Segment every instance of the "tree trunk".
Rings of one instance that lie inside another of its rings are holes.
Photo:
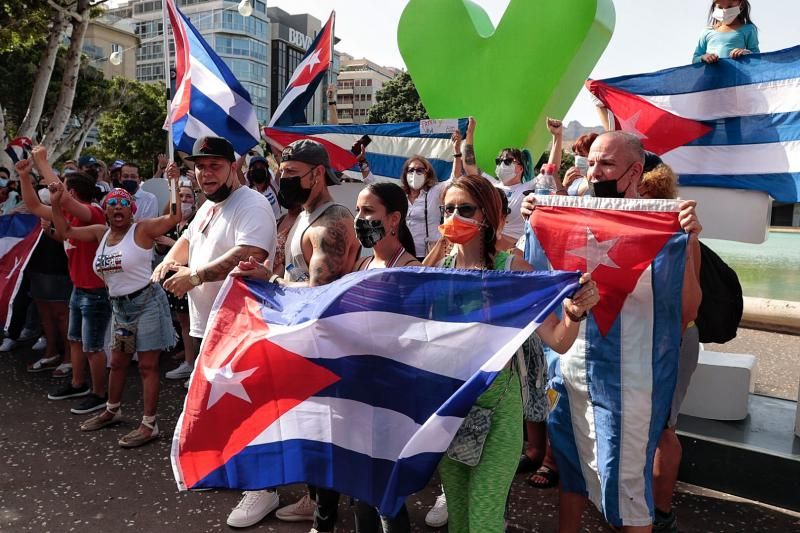
[[[74,147],[74,155],[72,158],[77,160],[79,156],[89,132],[95,124],[100,113],[98,112],[92,112],[82,122],[80,126],[73,129],[68,135],[64,136],[52,151],[47,153],[50,153],[49,159],[54,162],[58,160],[62,155]]]
[[[0,152],[0,165],[9,169],[12,170],[12,160],[5,151],[5,147],[7,146],[9,140],[5,128],[5,111],[0,104],[0,148],[3,148]]]
[[[27,112],[19,129],[18,135],[36,139],[37,125],[41,119],[46,95],[53,71],[62,34],[66,24],[65,18],[61,11],[55,9],[46,48],[42,54]]]
[[[64,72],[61,88],[53,116],[42,140],[42,144],[46,147],[49,153],[56,146],[64,132],[71,116],[74,98],[77,85],[82,53],[82,46],[89,19],[89,10],[90,4],[89,0],[77,0],[76,11],[81,18],[80,22],[73,18],[71,22],[72,26],[71,41],[66,57]]]

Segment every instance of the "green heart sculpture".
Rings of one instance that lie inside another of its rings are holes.
[[[548,117],[563,118],[611,39],[615,22],[613,0],[511,0],[496,29],[483,9],[469,0],[410,0],[401,17],[398,27],[398,42],[401,53],[430,118],[452,118],[473,115],[477,121],[475,147],[478,163],[483,169],[493,169],[496,156],[503,147],[527,147],[535,157],[546,149],[550,137],[544,121]]]

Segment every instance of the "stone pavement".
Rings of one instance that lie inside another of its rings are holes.
[[[236,491],[177,492],[169,461],[171,436],[184,399],[183,382],[163,380],[158,422],[164,437],[136,450],[123,450],[115,444],[120,437],[135,427],[141,414],[141,388],[135,366],[131,368],[123,401],[126,423],[91,433],[81,433],[77,428],[84,417],[68,413],[73,401],[47,401],[46,392],[60,382],[45,374],[27,374],[24,365],[35,360],[28,343],[14,352],[0,354],[0,532],[90,531],[95,532],[203,532],[230,531],[224,520],[240,496]],[[683,484],[675,500],[682,531],[702,533],[781,532],[800,531],[800,514],[782,510]],[[520,474],[512,487],[509,532],[555,532],[557,521],[556,490],[541,491],[528,487]],[[423,517],[436,498],[437,485],[433,480],[426,489],[408,499],[414,531],[435,531],[424,526]],[[310,523],[286,524],[269,517],[247,531],[298,533],[310,530]],[[344,497],[340,505],[339,533],[352,531],[352,517]],[[586,513],[585,531],[609,531],[593,508]],[[280,489],[282,504],[293,502],[304,491],[300,485]],[[166,354],[162,358],[162,372],[176,365]],[[742,339],[751,338],[751,332],[743,332]],[[799,366],[795,358],[793,373]],[[770,377],[784,373],[779,369]]]

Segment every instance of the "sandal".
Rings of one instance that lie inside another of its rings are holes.
[[[41,358],[34,363],[27,366],[27,371],[30,373],[37,373],[47,371],[56,368],[58,365],[57,361],[62,357],[60,355],[56,355],[48,358]]]
[[[559,475],[558,471],[549,467],[542,465],[534,474],[527,479],[527,483],[532,487],[540,489],[549,489],[557,486],[559,481]],[[537,476],[545,479],[546,483],[539,483],[532,480]]]
[[[85,421],[80,425],[80,430],[85,432],[98,430],[111,425],[118,423],[122,420],[121,410],[117,406],[117,411],[113,411],[107,407],[103,412],[103,413],[96,415]],[[112,418],[106,418],[106,413],[112,414]]]
[[[50,376],[53,378],[62,378],[69,377],[72,372],[72,367],[71,363],[62,363],[57,366]]]
[[[143,417],[141,424],[151,430],[150,436],[146,435],[138,428],[121,438],[118,443],[122,448],[133,448],[141,446],[157,438],[159,434],[159,430],[154,417],[147,417]],[[148,420],[148,418],[152,418],[152,421]]]
[[[527,455],[523,453],[520,458],[516,472],[517,473],[522,473],[535,472],[541,464],[541,461],[537,461],[530,459]]]

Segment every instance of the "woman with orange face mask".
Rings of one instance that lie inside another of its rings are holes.
[[[519,375],[510,363],[478,399],[475,405],[493,410],[489,430],[477,465],[469,466],[444,455],[439,467],[448,506],[450,531],[503,531],[505,502],[517,467],[522,439],[523,408]],[[470,175],[455,177],[444,193],[442,211],[444,223],[439,227],[442,237],[424,261],[423,265],[450,268],[488,270],[531,271],[530,265],[506,251],[497,251],[497,238],[502,225],[503,214],[501,200],[491,183],[480,176]],[[558,353],[567,352],[577,336],[579,323],[599,300],[595,283],[586,276],[582,279],[583,287],[570,299],[564,301],[564,319],[559,319],[552,313],[536,331],[542,340]]]

